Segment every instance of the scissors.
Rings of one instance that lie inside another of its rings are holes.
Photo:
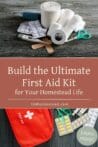
[[[87,40],[89,39],[93,36],[86,30],[80,30],[82,31],[78,31],[75,37],[72,38],[67,41],[68,42],[75,40],[82,40],[80,39]]]
[[[68,116],[72,115],[72,113],[71,109],[64,108],[66,109],[62,108],[61,109],[57,109],[56,108],[58,117],[61,117],[65,115],[70,115]]]

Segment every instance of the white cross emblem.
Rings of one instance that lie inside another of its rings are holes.
[[[29,111],[27,111],[25,116],[24,114],[24,117],[30,119],[31,121],[33,114],[34,116],[34,113]]]

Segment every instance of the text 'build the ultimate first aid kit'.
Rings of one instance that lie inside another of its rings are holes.
[[[20,38],[26,41],[29,41],[33,43],[37,43],[32,45],[32,49],[46,48],[46,49],[49,54],[53,54],[54,53],[54,49],[52,46],[52,44],[58,45],[62,45],[74,40],[79,40],[81,39],[86,40],[91,38],[91,34],[85,29],[86,23],[86,22],[83,18],[83,17],[75,13],[75,12],[68,8],[62,9],[60,4],[56,2],[50,1],[46,2],[45,2],[40,5],[40,12],[24,12],[23,11],[22,16],[26,21],[22,23],[21,23],[17,30],[18,34],[18,38]]]

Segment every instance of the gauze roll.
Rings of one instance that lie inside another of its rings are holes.
[[[61,15],[58,21],[56,22],[62,25],[63,26],[67,24],[69,20],[71,20],[75,13],[71,10],[69,9],[62,9],[61,11]]]
[[[58,23],[55,23],[51,25],[48,31],[47,35],[50,36],[51,36],[52,32],[56,29],[57,30],[58,29],[62,29],[62,25]]]
[[[85,27],[86,23],[83,19],[76,27],[74,31],[77,32],[83,30]]]
[[[56,22],[58,23],[55,23],[51,24],[51,25],[48,31],[47,35],[50,36],[51,36],[52,32],[57,29],[58,29],[58,28],[61,24],[62,27],[66,25],[72,18],[74,16],[74,12],[72,10],[68,9],[62,9],[61,11],[61,15],[58,21]]]
[[[42,23],[43,27],[48,28],[50,27],[50,25],[56,22],[58,22],[56,21],[60,18],[61,12],[61,5],[59,3],[50,1],[49,3],[49,1],[47,2],[42,3],[40,9],[41,7],[41,25]]]
[[[66,32],[66,38],[65,40],[66,42],[72,33],[80,23],[82,21],[82,17],[79,15],[74,15],[72,19],[71,18],[71,22],[70,20],[69,22],[64,28],[65,34]]]
[[[59,45],[64,44],[68,39],[72,33],[76,28],[77,25],[82,21],[82,17],[78,15],[74,15],[72,18],[65,27],[62,28],[64,29],[60,29],[54,30],[52,34],[51,33],[51,38],[53,43]]]

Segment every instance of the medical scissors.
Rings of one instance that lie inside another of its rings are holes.
[[[93,36],[86,30],[80,30],[82,31],[78,31],[75,37],[72,38],[65,42],[69,42],[75,40],[82,40],[80,39],[85,40],[87,40],[91,38]]]

